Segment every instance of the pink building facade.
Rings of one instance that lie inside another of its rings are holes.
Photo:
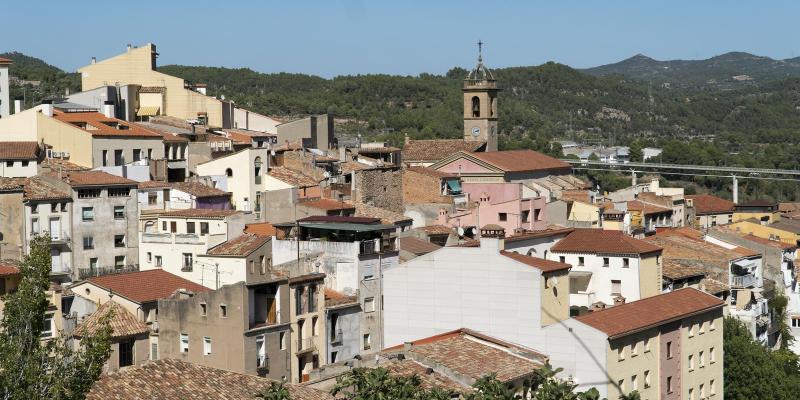
[[[522,188],[520,184],[463,184],[464,191],[470,194],[470,198],[478,200],[475,207],[450,213],[444,209],[440,210],[437,223],[446,226],[467,228],[474,227],[479,228],[491,224],[502,226],[508,237],[518,230],[543,230],[547,228],[544,212],[546,201],[543,197],[529,198],[521,198],[520,192]],[[474,196],[472,190],[483,188],[487,189]],[[516,195],[512,195],[511,186],[516,186]],[[500,200],[495,201],[490,192],[495,194]],[[473,185],[478,188],[468,188]]]

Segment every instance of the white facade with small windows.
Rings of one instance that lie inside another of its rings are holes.
[[[38,163],[34,160],[0,160],[0,177],[16,178],[36,176],[38,172]]]
[[[639,271],[640,267],[640,260],[637,255],[624,255],[577,253],[550,253],[548,259],[567,263],[573,266],[571,273],[571,291],[576,291],[570,295],[570,304],[574,307],[585,307],[590,308],[593,303],[600,301],[608,305],[613,305],[615,296],[621,295],[628,301],[638,300],[643,297],[641,292]],[[588,276],[587,283],[581,284],[581,276]]]
[[[226,186],[224,190],[232,193],[232,203],[235,209],[243,211],[254,211],[259,199],[266,189],[266,179],[269,163],[270,150],[263,148],[248,148],[238,152],[197,165],[196,170],[198,176],[209,177],[215,181],[220,180],[225,176]]]

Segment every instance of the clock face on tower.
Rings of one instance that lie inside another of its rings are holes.
[[[471,131],[471,132],[474,137],[478,137],[480,134],[480,128],[478,126],[474,126]]]

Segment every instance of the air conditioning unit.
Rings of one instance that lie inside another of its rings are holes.
[[[69,158],[70,157],[70,153],[66,151],[62,152],[61,153],[61,157],[65,158]]]

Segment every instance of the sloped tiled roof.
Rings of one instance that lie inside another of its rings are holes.
[[[732,201],[726,200],[716,196],[705,194],[699,194],[697,195],[686,195],[685,198],[691,200],[695,209],[697,215],[732,213],[734,211],[735,205]]]
[[[427,241],[410,236],[399,238],[399,244],[400,250],[405,251],[412,253],[416,255],[421,255],[426,254],[441,248],[441,246],[431,243]]]
[[[664,259],[662,266],[662,276],[672,280],[684,279],[686,278],[700,276],[705,276],[705,272],[704,268],[694,267],[672,259]]]
[[[706,292],[714,295],[729,291],[730,291],[730,286],[726,284],[710,278],[704,278],[700,283]]]
[[[176,182],[172,184],[172,187],[177,190],[184,192],[199,198],[217,197],[228,196],[228,193],[196,181],[190,181],[188,182]]]
[[[301,188],[305,187],[318,186],[319,181],[300,172],[283,167],[272,167],[268,174],[270,176],[293,186]]]
[[[132,124],[115,118],[109,118],[98,112],[64,112],[56,111],[53,117],[58,120],[69,124],[76,127],[75,123],[86,123],[91,128],[79,128],[89,133],[93,136],[99,137],[108,136],[113,137],[117,136],[124,137],[158,138],[161,139],[162,135],[136,124]],[[106,123],[116,124],[119,126],[124,126],[128,129],[120,129],[107,125]]]
[[[271,380],[253,375],[242,374],[174,359],[155,360],[140,366],[126,368],[117,372],[103,375],[94,384],[86,396],[86,400],[138,400],[142,399],[223,400],[253,400],[257,393],[270,386]],[[325,392],[304,386],[290,384],[286,386],[292,400],[334,400],[333,396]]]
[[[0,160],[36,160],[39,155],[39,143],[34,141],[5,141],[0,143]]]
[[[341,201],[334,200],[332,199],[323,198],[315,200],[307,201],[303,201],[296,204],[306,207],[318,209],[323,210],[342,210],[355,209],[354,205]]]
[[[661,247],[629,236],[620,231],[616,231],[596,229],[575,229],[574,231],[554,245],[550,250],[554,252],[587,253],[626,254],[643,254],[661,251]]]
[[[13,62],[12,60],[0,57],[0,64],[13,64]]]
[[[0,177],[0,191],[23,191],[26,179],[27,178],[14,178]]]
[[[101,171],[73,171],[62,174],[62,180],[74,187],[89,186],[125,185],[129,185],[136,186],[137,182],[129,179],[114,175]]]
[[[40,165],[42,168],[46,168],[55,171],[60,171],[64,172],[69,171],[86,171],[92,169],[87,167],[76,164],[64,159],[58,158],[45,158]]]
[[[451,155],[460,151],[475,152],[485,147],[486,142],[470,141],[466,141],[462,139],[435,139],[431,140],[411,140],[403,146],[402,155],[403,162],[426,162],[435,163]]]
[[[404,171],[408,171],[426,175],[438,178],[445,178],[456,177],[457,175],[426,167],[407,167]]]
[[[800,221],[796,220],[787,219],[783,219],[772,223],[766,226],[793,233],[800,234]]]
[[[144,303],[166,298],[173,294],[177,289],[185,289],[196,293],[211,290],[203,286],[194,283],[188,280],[160,269],[141,271],[106,275],[88,278],[87,281],[98,286],[138,303]]]
[[[659,233],[644,239],[647,242],[662,248],[665,259],[677,259],[702,260],[728,263],[726,261],[736,260],[744,257],[744,255],[734,250],[725,248],[721,246],[699,239],[684,235],[672,233]]]
[[[127,310],[112,300],[101,305],[98,309],[79,324],[74,333],[74,336],[79,337],[94,335],[103,327],[102,323],[104,318],[111,314],[111,316],[108,322],[112,329],[112,338],[120,338],[134,336],[144,334],[149,332],[147,325],[139,320]]]
[[[358,296],[354,295],[347,295],[341,292],[329,288],[325,288],[325,304],[326,308],[337,307],[348,304],[358,303]]]
[[[426,234],[431,235],[450,234],[455,232],[451,227],[449,227],[442,225],[428,225],[422,228],[422,229]]]
[[[172,186],[169,182],[161,181],[146,181],[142,182],[138,182],[138,188],[141,189],[152,189],[169,188]]]
[[[225,210],[203,209],[183,209],[181,210],[175,210],[166,212],[161,214],[162,217],[183,218],[219,219],[224,219],[240,212],[236,210]]]
[[[277,232],[276,228],[271,224],[267,222],[257,223],[246,224],[245,227],[244,232],[248,234],[252,234],[266,236],[276,236]]]
[[[571,165],[567,163],[538,152],[531,150],[509,150],[508,151],[478,152],[471,153],[471,155],[506,172],[522,172],[571,169]]]
[[[693,288],[684,288],[672,292],[651,297],[578,316],[574,318],[607,334],[610,338],[614,338],[674,321],[682,318],[722,307],[725,303],[717,297]]]
[[[20,270],[18,265],[13,261],[8,261],[0,260],[0,277],[2,277],[20,274]]]
[[[249,234],[244,234],[234,239],[226,241],[208,250],[207,254],[211,256],[223,255],[224,256],[247,256],[259,248],[271,239],[269,236],[264,236]]]
[[[663,213],[670,213],[674,210],[653,204],[647,204],[637,200],[627,201],[627,209],[630,211],[635,211],[642,212],[646,215],[658,214]]]
[[[499,253],[504,256],[527,265],[538,269],[543,273],[567,270],[571,268],[570,264],[563,263],[525,255],[504,250]]]
[[[38,201],[47,200],[71,199],[71,194],[60,190],[60,189],[51,183],[37,176],[33,176],[25,180],[24,189],[24,194],[23,198],[26,200]]]
[[[420,388],[424,390],[429,390],[436,388],[452,393],[468,393],[474,390],[472,387],[462,384],[455,380],[441,373],[433,372],[429,372],[429,367],[418,362],[408,359],[401,360],[393,360],[385,364],[381,364],[380,367],[385,368],[392,376],[399,377],[406,377],[417,376],[420,380]]]

